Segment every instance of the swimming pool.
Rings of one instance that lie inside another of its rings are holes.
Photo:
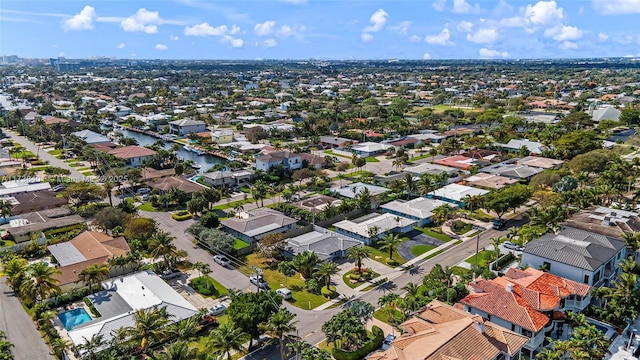
[[[79,325],[92,320],[91,316],[87,312],[84,308],[79,308],[64,312],[58,315],[58,317],[67,331],[71,330],[75,327]]]

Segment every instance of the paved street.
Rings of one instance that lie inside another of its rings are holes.
[[[12,291],[5,282],[3,277],[0,281],[0,329],[6,333],[8,338],[15,346],[12,350],[17,359],[40,360],[50,360],[54,359],[32,320],[29,317],[23,308],[17,297],[14,296]]]

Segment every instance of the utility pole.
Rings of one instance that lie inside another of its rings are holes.
[[[479,246],[479,238],[482,230],[484,230],[483,228],[476,226],[474,226],[474,229],[478,232],[476,236],[476,249],[475,264],[475,268],[478,269],[478,264]]]

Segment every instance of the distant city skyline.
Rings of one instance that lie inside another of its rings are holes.
[[[188,0],[138,1],[30,1],[5,0],[0,6],[0,54],[32,58],[68,57],[73,58],[106,57],[137,59],[330,59],[334,60],[419,59],[528,59],[551,58],[640,57],[640,33],[637,22],[640,15],[640,0],[523,1],[519,0],[408,0],[404,1],[258,0],[220,1]]]

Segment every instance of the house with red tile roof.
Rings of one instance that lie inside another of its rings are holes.
[[[157,153],[155,151],[147,148],[133,145],[134,146],[127,146],[113,149],[107,152],[116,157],[124,160],[126,165],[134,167],[138,167],[141,166],[143,161],[148,159]]]
[[[368,360],[433,360],[456,359],[493,360],[500,359],[519,359],[521,350],[528,338],[484,319],[480,316],[470,314],[456,307],[434,300],[420,310],[410,319],[406,321],[399,326],[403,333],[391,343],[391,347],[385,351],[370,354]]]
[[[526,358],[533,358],[546,337],[556,338],[569,330],[565,322],[566,318],[565,311],[580,312],[586,308],[590,301],[590,286],[555,275],[532,268],[524,269],[510,268],[505,275],[492,280],[478,279],[469,285],[470,294],[461,300],[465,311],[478,315],[501,326],[530,338],[522,350]]]

